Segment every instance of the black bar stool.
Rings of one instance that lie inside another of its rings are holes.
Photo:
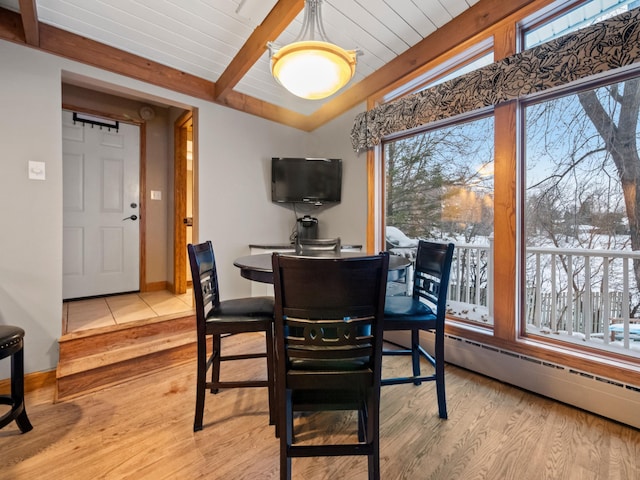
[[[0,417],[0,428],[4,427],[14,420],[15,420],[22,433],[26,433],[33,428],[27,416],[24,401],[24,359],[23,344],[24,330],[16,326],[0,325],[0,360],[10,356],[11,358],[11,395],[0,395],[0,404],[11,406],[11,410]]]

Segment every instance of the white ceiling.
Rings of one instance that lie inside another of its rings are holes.
[[[238,53],[256,27],[260,25],[278,0],[36,0],[37,17],[39,21],[208,80],[216,82]],[[359,48],[364,54],[358,58],[356,74],[350,85],[359,82],[480,0],[323,0],[322,15],[326,32],[330,40],[346,49]],[[313,113],[324,101],[302,100],[289,93],[271,77],[266,47],[265,52],[233,89],[238,92],[307,115]],[[292,41],[300,31],[303,14],[302,11],[276,40],[275,44],[284,45]],[[0,0],[0,6],[19,13],[19,0]]]

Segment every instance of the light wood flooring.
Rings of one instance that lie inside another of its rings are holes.
[[[43,478],[72,480],[121,479],[192,479],[257,480],[279,478],[278,459],[279,444],[268,421],[266,389],[234,389],[207,396],[203,431],[192,432],[195,389],[195,362],[178,365],[168,365],[162,371],[68,401],[52,404],[53,387],[42,388],[27,395],[27,410],[35,430],[21,435],[14,423],[0,430],[0,480],[29,480]],[[464,479],[511,480],[546,479],[579,480],[592,479],[623,480],[640,479],[640,431],[463,370],[448,364],[446,378],[449,420],[438,419],[434,383],[382,387],[381,426],[381,466],[383,479],[442,480]],[[293,479],[357,480],[366,478],[366,459],[360,457],[293,459]],[[338,413],[302,417],[295,431],[299,441],[310,441],[319,427],[328,424],[336,437],[356,429]],[[228,351],[263,346],[264,339],[258,334],[226,339]],[[384,357],[384,376],[396,372],[407,363],[403,357]],[[251,361],[237,369],[237,374],[264,376],[264,365]]]
[[[64,302],[63,307],[63,334],[72,333],[92,329],[110,327],[143,320],[147,320],[164,316],[188,312],[193,310],[193,301],[192,290],[188,289],[186,294],[180,295],[175,295],[168,291],[158,291],[117,295]]]

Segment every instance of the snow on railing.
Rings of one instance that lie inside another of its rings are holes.
[[[640,341],[640,318],[632,317],[632,305],[640,304],[640,297],[634,276],[633,261],[640,258],[640,252],[634,251],[543,248],[531,247],[526,250],[526,306],[527,324],[531,330],[553,333],[564,333],[570,336],[579,336],[585,341],[617,345],[627,349],[631,348],[631,342]]]

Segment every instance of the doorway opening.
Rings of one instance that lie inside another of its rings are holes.
[[[174,107],[154,101],[150,104],[143,97],[135,98],[118,93],[117,89],[107,90],[99,86],[62,82],[63,102],[62,108],[108,118],[139,126],[140,130],[139,148],[140,164],[138,225],[140,230],[139,253],[134,261],[139,265],[139,284],[121,295],[123,302],[129,297],[139,304],[141,298],[148,305],[136,310],[136,314],[150,306],[155,312],[151,319],[179,313],[185,303],[188,311],[191,303],[187,274],[187,262],[183,259],[183,266],[180,270],[185,272],[181,295],[175,295],[175,282],[173,276],[177,270],[173,261],[175,245],[173,220],[175,199],[184,199],[181,221],[192,216],[193,179],[193,114],[182,107]],[[181,250],[186,258],[186,242],[191,241],[190,228],[185,227]],[[177,142],[175,137],[176,125],[180,128],[186,140]],[[104,292],[102,301],[113,303],[117,298]],[[67,333],[65,315],[63,319],[63,335]],[[175,310],[164,312],[164,306],[169,306]],[[171,174],[177,168],[182,174]],[[69,306],[64,301],[63,310]],[[125,321],[132,320],[128,316]]]

